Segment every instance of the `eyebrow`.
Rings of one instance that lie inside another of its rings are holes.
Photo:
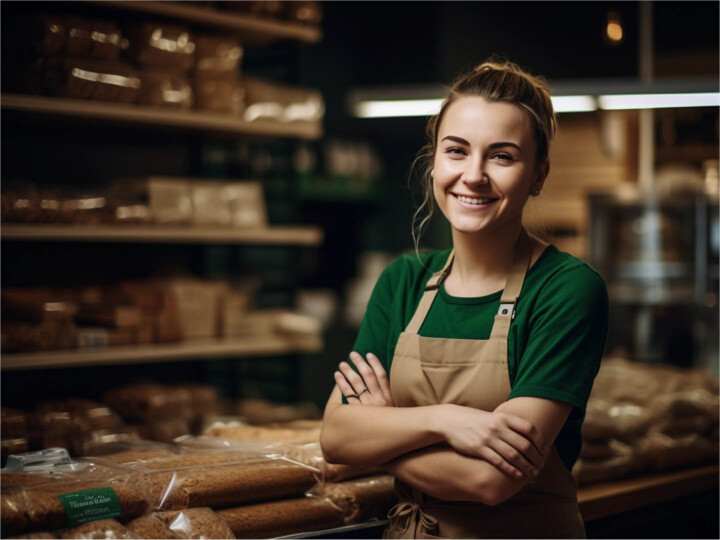
[[[518,151],[522,152],[522,148],[515,143],[508,141],[502,141],[498,142],[492,143],[489,146],[490,149],[494,149],[509,146],[516,148]],[[458,136],[448,135],[440,141],[450,140],[455,142],[466,146],[470,146],[469,142],[463,138]]]

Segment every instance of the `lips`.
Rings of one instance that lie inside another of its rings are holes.
[[[494,202],[498,200],[498,198],[492,197],[488,197],[468,196],[456,194],[452,194],[455,198],[459,200],[465,206],[475,206],[480,207],[485,206]]]

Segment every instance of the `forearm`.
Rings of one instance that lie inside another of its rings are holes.
[[[438,419],[442,405],[422,407],[384,407],[368,405],[356,406],[337,404],[326,408],[320,440],[325,459],[332,463],[340,463],[364,467],[380,465],[409,452],[443,441]]]
[[[518,492],[527,481],[511,479],[483,460],[470,457],[457,453],[453,448],[435,446],[417,450],[399,457],[383,465],[383,469],[404,482],[429,495],[443,500],[477,502],[489,505],[496,505]]]

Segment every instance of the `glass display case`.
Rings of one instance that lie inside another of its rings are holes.
[[[720,241],[717,198],[702,193],[684,192],[661,195],[631,191],[613,194],[589,195],[590,222],[589,261],[601,274],[607,283],[610,299],[610,325],[606,349],[607,354],[623,354],[639,361],[666,362],[682,366],[706,366],[717,373],[718,349],[718,254]]]

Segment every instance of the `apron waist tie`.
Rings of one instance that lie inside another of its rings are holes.
[[[436,535],[438,531],[439,521],[434,517],[424,512],[421,506],[418,502],[405,500],[398,503],[392,507],[388,513],[388,517],[391,522],[391,527],[393,521],[397,518],[398,520],[405,517],[405,521],[402,530],[406,532],[410,525],[419,522],[422,528],[423,532]]]

